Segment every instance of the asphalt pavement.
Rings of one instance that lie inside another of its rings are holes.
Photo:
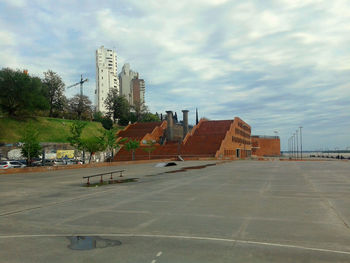
[[[147,262],[152,263],[177,262],[350,262],[350,161],[308,161],[304,162],[272,161],[237,161],[222,163],[214,161],[177,162],[177,166],[156,168],[155,163],[55,171],[44,173],[10,174],[0,176],[0,262]],[[90,187],[86,187],[82,176],[111,171],[126,168],[125,178],[139,178],[137,182]]]

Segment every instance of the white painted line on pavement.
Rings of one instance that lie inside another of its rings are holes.
[[[156,257],[158,257],[162,255],[162,252],[161,251],[157,253]]]
[[[309,247],[297,245],[293,245],[277,243],[262,242],[256,241],[242,240],[219,238],[208,237],[192,236],[185,236],[163,235],[141,234],[117,234],[95,233],[78,233],[70,234],[39,234],[17,235],[0,235],[0,239],[15,238],[25,238],[48,237],[56,237],[79,236],[95,236],[118,237],[133,237],[156,238],[184,239],[199,240],[213,241],[226,242],[234,242],[243,244],[247,244],[267,246],[287,248],[293,248],[297,249],[314,251],[341,254],[350,255],[350,251],[345,251],[326,249],[321,248]]]

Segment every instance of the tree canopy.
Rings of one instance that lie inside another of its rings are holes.
[[[93,105],[88,96],[81,96],[78,94],[68,100],[64,93],[65,89],[65,85],[62,79],[58,74],[50,69],[43,73],[44,77],[42,79],[28,74],[28,71],[15,70],[8,68],[2,68],[0,71],[0,114],[12,117],[44,116],[83,120],[96,120],[102,123],[104,129],[111,129],[116,121],[120,125],[125,126],[134,122],[146,122],[159,121],[159,117],[149,112],[146,105],[137,101],[131,106],[125,96],[121,96],[117,88],[110,90],[104,102],[107,110],[106,114],[96,113],[93,117]]]
[[[48,72],[44,72],[44,75],[43,84],[46,88],[47,92],[47,97],[49,104],[49,116],[52,117],[58,113],[58,112],[63,111],[65,104],[65,97],[64,95],[65,85],[59,75],[51,70],[46,71]]]
[[[31,123],[28,126],[24,128],[22,136],[21,141],[23,144],[21,147],[21,154],[27,158],[27,164],[30,165],[33,158],[39,157],[39,156],[41,152],[41,147],[38,140],[38,132]]]
[[[126,142],[124,147],[125,147],[127,151],[131,151],[132,153],[132,160],[135,160],[135,151],[138,147],[139,149],[140,143],[136,140],[131,140],[133,139],[129,140],[127,143]]]
[[[48,102],[45,96],[47,93],[46,89],[43,86],[40,78],[31,76],[26,73],[19,70],[13,70],[9,68],[0,69],[0,107],[2,111],[10,116],[20,116],[29,114],[29,115],[38,110],[45,110],[49,108]]]
[[[70,116],[72,119],[91,120],[92,118],[92,103],[88,97],[84,95],[81,98],[81,95],[77,94],[72,98],[68,99],[68,112]]]
[[[69,141],[71,145],[79,150],[83,150],[83,145],[82,141],[81,136],[83,130],[86,125],[86,123],[78,121],[74,121],[70,127],[71,136],[69,138],[68,136],[68,141]]]
[[[105,101],[106,106],[107,110],[107,116],[111,118],[116,122],[117,118],[120,125],[127,125],[129,122],[130,110],[130,106],[125,96],[119,96],[118,94],[118,90],[116,89],[111,89],[109,92]]]

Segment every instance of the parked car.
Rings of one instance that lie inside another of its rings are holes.
[[[23,160],[15,160],[13,161],[17,161],[25,165],[27,165],[27,160],[25,159],[21,159]]]
[[[22,168],[27,166],[26,165],[18,161],[1,161],[0,164],[0,169],[18,168]]]
[[[66,159],[66,164],[69,165],[78,164],[82,164],[82,161],[80,160],[72,159],[68,159],[67,161]]]
[[[56,159],[53,161],[53,165],[56,166],[62,165],[66,165],[66,162],[64,160],[60,159]]]
[[[45,166],[53,166],[54,164],[54,160],[50,159],[45,159]]]
[[[42,166],[42,161],[40,160],[38,161],[33,161],[31,165],[34,166]]]

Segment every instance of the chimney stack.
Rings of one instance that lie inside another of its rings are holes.
[[[173,112],[171,111],[166,111],[167,115],[167,128],[166,135],[167,141],[172,141],[173,139]]]
[[[186,110],[182,110],[183,114],[183,137],[184,139],[187,134],[188,132],[188,112],[190,111]]]

